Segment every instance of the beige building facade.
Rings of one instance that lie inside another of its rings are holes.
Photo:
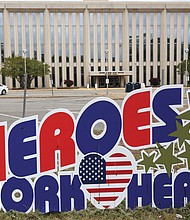
[[[145,83],[148,87],[150,78],[161,78],[161,84],[175,84],[184,82],[183,76],[179,74],[180,70],[177,69],[177,65],[190,57],[190,2],[186,1],[149,1],[92,1],[88,0],[80,1],[14,1],[9,0],[0,2],[0,41],[1,45],[0,54],[0,69],[2,66],[5,58],[11,56],[23,56],[23,50],[27,49],[27,57],[34,58],[50,65],[50,76],[38,77],[32,82],[32,87],[36,88],[49,87],[51,78],[56,88],[65,87],[64,81],[69,79],[74,81],[74,86],[81,87],[91,86],[106,87],[109,81],[109,87],[123,87],[128,82],[134,82]],[[2,77],[0,74],[0,83],[4,83],[10,88],[20,88],[19,84],[15,79]]]

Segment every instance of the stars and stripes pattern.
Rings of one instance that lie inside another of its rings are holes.
[[[122,195],[126,196],[125,194],[125,190],[130,181],[132,177],[133,172],[132,163],[130,159],[126,155],[122,153],[117,152],[112,154],[107,158],[105,158],[98,154],[89,154],[84,157],[81,161],[79,167],[79,176],[81,181],[83,185],[82,188],[87,191],[87,197],[96,207],[101,208],[114,208],[122,201],[123,197]]]

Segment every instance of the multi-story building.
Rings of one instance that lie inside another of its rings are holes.
[[[42,78],[38,76],[31,86],[40,88],[44,86],[48,87],[51,76],[55,87],[60,87],[64,86],[64,80],[69,79],[74,81],[74,86],[81,87],[91,86],[106,87],[106,78],[109,78],[109,87],[115,87],[124,86],[127,81],[144,83],[149,86],[149,79],[155,77],[161,78],[161,84],[174,84],[183,82],[183,78],[176,66],[182,61],[188,59],[190,53],[186,49],[190,48],[190,1],[165,0],[161,1],[124,1],[104,0],[100,1],[88,0],[79,1],[35,0],[31,1],[23,0],[7,0],[5,1],[0,1],[0,40],[1,46],[0,55],[0,68],[2,67],[5,57],[14,56],[23,56],[23,49],[27,49],[27,56],[31,58],[35,58],[50,65],[51,69],[51,74]],[[0,81],[12,88],[20,86],[16,80],[11,78],[5,78],[0,75]]]

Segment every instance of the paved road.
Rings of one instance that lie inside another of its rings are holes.
[[[38,115],[39,123],[45,115],[45,114],[54,109],[61,108],[65,108],[71,111],[76,117],[85,104],[86,104],[91,100],[95,98],[103,96],[105,97],[109,97],[116,100],[120,105],[126,94],[124,88],[118,89],[109,89],[107,94],[107,90],[105,89],[56,89],[53,90],[53,96],[52,94],[52,90],[46,89],[35,89],[27,91],[26,105],[26,111],[25,116]],[[10,90],[8,94],[4,96],[0,96],[0,122],[7,121],[8,127],[15,121],[21,118],[23,113],[23,90]]]
[[[27,90],[26,109],[25,117],[29,116],[38,115],[39,123],[45,115],[50,111],[54,109],[61,108],[65,108],[69,110],[74,114],[76,119],[80,111],[84,106],[86,104],[91,100],[98,97],[108,97],[114,100],[121,106],[122,102],[124,98],[127,94],[124,88],[116,88],[108,90],[108,95],[106,89],[54,89],[52,94],[52,90],[46,89],[35,89]],[[23,113],[23,90],[10,90],[8,94],[4,96],[0,95],[0,122],[7,121],[8,127],[15,121],[21,118]],[[187,104],[187,100],[185,100],[183,104]]]

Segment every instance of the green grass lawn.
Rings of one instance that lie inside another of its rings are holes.
[[[186,219],[190,219],[190,204],[188,204],[185,208],[175,209],[167,209],[161,210],[154,208],[148,207],[138,208],[133,210],[125,209],[125,206],[123,202],[118,208],[105,210],[101,210],[91,207],[87,208],[86,210],[78,211],[74,211],[62,213],[56,213],[42,214],[37,212],[31,213],[26,214],[13,211],[11,211],[7,213],[0,212],[0,220],[11,220],[15,219],[24,220],[53,220],[51,219],[56,220],[60,219],[67,220],[125,220],[169,220]]]

